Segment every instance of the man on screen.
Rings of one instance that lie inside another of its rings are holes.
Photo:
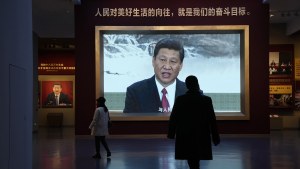
[[[130,85],[127,89],[125,103],[124,113],[153,113],[162,112],[167,113],[171,112],[174,102],[175,98],[180,95],[184,94],[187,90],[185,83],[179,80],[177,77],[182,68],[183,61],[184,57],[184,50],[183,46],[181,42],[177,40],[169,38],[160,40],[155,46],[154,53],[152,59],[152,63],[154,70],[155,75],[148,79],[143,80]]]
[[[66,106],[71,104],[69,99],[67,95],[62,92],[62,85],[59,83],[55,83],[54,82],[52,90],[54,91],[49,94],[48,95],[46,100],[45,105],[58,106]]]

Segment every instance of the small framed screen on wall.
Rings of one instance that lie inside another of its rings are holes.
[[[45,108],[71,108],[73,105],[73,82],[71,81],[41,81],[40,84],[41,91],[40,98],[40,104],[42,104],[42,107]]]

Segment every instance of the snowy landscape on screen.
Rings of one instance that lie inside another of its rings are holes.
[[[103,34],[103,47],[104,85],[104,92],[126,92],[126,88],[133,83],[145,79],[152,77],[154,73],[152,65],[152,58],[155,45],[160,39],[170,37],[181,40],[183,42],[185,51],[185,57],[183,63],[183,67],[178,77],[183,82],[188,75],[193,75],[197,76],[200,84],[200,88],[206,93],[241,93],[241,76],[240,72],[241,68],[241,48],[240,35],[239,33],[219,34],[205,33],[201,34],[197,34]]]

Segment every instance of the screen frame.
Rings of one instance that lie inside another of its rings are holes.
[[[250,120],[250,104],[249,81],[249,25],[212,25],[210,26],[95,26],[95,84],[96,98],[104,95],[104,81],[103,58],[101,55],[101,48],[100,50],[101,42],[101,31],[116,30],[124,31],[128,30],[133,31],[145,30],[150,31],[168,30],[172,31],[201,30],[199,31],[211,30],[222,31],[235,30],[243,32],[243,36],[241,39],[242,43],[241,50],[244,57],[241,57],[241,71],[240,69],[241,75],[241,112],[216,112],[217,120]],[[111,120],[116,121],[162,121],[169,120],[169,116],[157,113],[153,114],[141,113],[125,113],[114,111],[116,112],[110,112]]]

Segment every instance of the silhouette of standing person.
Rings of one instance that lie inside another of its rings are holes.
[[[200,160],[212,160],[212,146],[211,141],[216,147],[220,142],[220,137],[217,129],[216,118],[213,107],[211,98],[202,94],[199,86],[197,77],[193,76],[188,76],[185,81],[188,91],[183,95],[179,96],[176,98],[172,112],[170,116],[169,124],[169,128],[167,137],[170,139],[175,139],[175,159],[180,160],[187,160],[190,169],[200,169]]]
[[[91,135],[95,136],[95,144],[96,154],[92,157],[95,158],[101,158],[100,151],[100,142],[103,145],[107,153],[107,157],[111,157],[111,153],[106,141],[105,136],[109,134],[108,129],[108,122],[110,119],[109,112],[105,104],[106,99],[103,97],[99,97],[97,100],[97,107],[94,113],[93,119],[89,127],[91,130]]]

